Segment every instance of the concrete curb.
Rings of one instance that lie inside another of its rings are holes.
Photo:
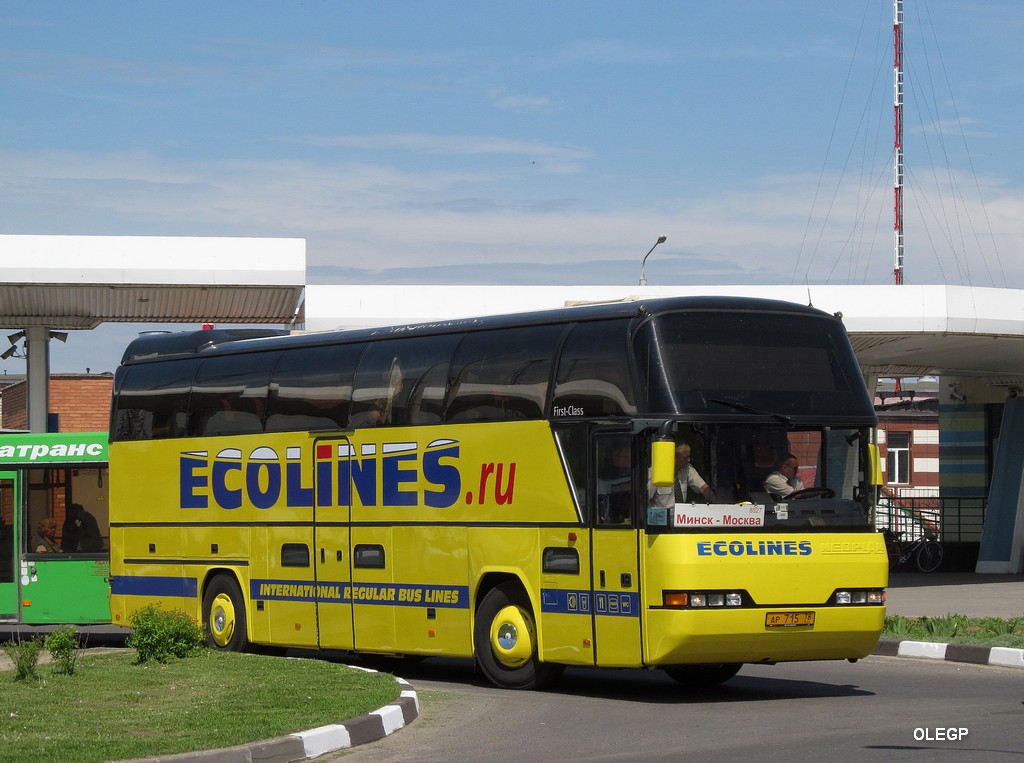
[[[879,642],[873,654],[881,656],[926,658],[947,661],[1006,667],[1024,668],[1024,649],[997,647],[988,647],[927,642],[901,641],[883,641]]]
[[[379,740],[410,724],[419,714],[418,696],[412,686],[405,680],[395,676],[395,680],[402,688],[399,699],[392,703],[355,719],[277,738],[221,749],[129,760],[120,763],[181,763],[187,761],[205,763],[286,763],[311,759],[333,752]],[[356,666],[347,667],[372,673],[376,671]]]

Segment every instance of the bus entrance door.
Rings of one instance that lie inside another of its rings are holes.
[[[594,530],[593,547],[593,595],[595,660],[598,665],[612,667],[634,667],[642,665],[639,581],[637,558],[637,531],[625,528],[620,530]]]
[[[314,484],[314,545],[318,642],[320,648],[350,649],[354,648],[351,587],[350,531],[351,501],[340,501],[336,483],[348,471],[337,466],[342,459],[350,457],[351,447],[349,438],[317,438],[313,446],[315,479]]]
[[[597,504],[592,508],[594,521],[591,565],[595,658],[596,665],[613,667],[634,667],[642,664],[637,522],[636,517],[636,481],[633,468],[632,439],[628,433],[610,433],[597,436],[596,444],[596,489],[592,492]]]
[[[16,568],[18,558],[17,549],[17,533],[14,525],[18,498],[17,491],[17,474],[13,472],[0,472],[0,621],[17,621],[19,608],[18,604],[19,596]]]

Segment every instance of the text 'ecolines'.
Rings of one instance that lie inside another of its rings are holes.
[[[349,506],[355,501],[365,507],[410,507],[449,508],[462,497],[466,504],[511,504],[514,496],[516,463],[485,462],[479,465],[479,480],[463,495],[465,465],[460,464],[460,442],[443,438],[424,445],[414,442],[371,443],[356,447],[348,443],[317,443],[312,471],[300,447],[285,447],[283,458],[276,448],[260,445],[245,455],[237,448],[224,448],[211,458],[207,451],[181,452],[179,459],[180,507],[198,510],[212,506],[232,510],[248,505],[262,510],[276,507]]]
[[[812,545],[810,541],[776,540],[742,541],[701,541],[696,544],[698,556],[806,556],[812,554]]]

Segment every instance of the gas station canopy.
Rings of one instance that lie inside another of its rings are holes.
[[[31,432],[45,432],[47,425],[50,339],[55,330],[91,329],[105,322],[195,322],[292,324],[302,321],[302,298],[305,280],[305,241],[300,239],[177,237],[0,235],[0,326],[21,330],[14,337],[24,337],[27,347],[28,421]]]
[[[42,326],[52,329],[91,329],[104,322],[147,322],[292,323],[297,317],[305,281],[305,241],[301,239],[180,237],[1,235],[0,246],[0,326],[18,328]]]

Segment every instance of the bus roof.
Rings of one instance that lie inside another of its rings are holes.
[[[758,311],[802,314],[837,320],[842,316],[834,316],[810,306],[778,300],[741,297],[703,296],[645,299],[577,305],[548,310],[349,330],[296,334],[280,330],[258,329],[221,329],[146,335],[136,339],[128,345],[122,358],[121,365],[222,352],[230,354],[329,344],[537,325],[623,318],[646,318],[662,313],[688,310],[703,311]]]

